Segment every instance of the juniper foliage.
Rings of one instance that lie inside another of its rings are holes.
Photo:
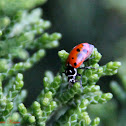
[[[37,62],[44,57],[46,53],[46,49],[50,49],[58,46],[60,42],[58,42],[61,37],[61,33],[56,33],[48,34],[45,30],[50,27],[50,22],[45,20],[41,18],[42,12],[40,8],[33,9],[29,11],[32,7],[45,2],[45,0],[39,0],[35,1],[31,0],[24,1],[22,0],[17,1],[0,0],[0,14],[1,12],[0,21],[1,21],[0,28],[0,92],[0,121],[6,121],[5,126],[9,120],[18,121],[21,123],[16,125],[44,126],[46,125],[53,126],[51,125],[63,126],[61,125],[70,126],[80,126],[85,125],[96,126],[100,123],[100,118],[98,117],[91,119],[87,111],[87,107],[92,104],[102,104],[108,102],[112,97],[112,93],[104,93],[100,90],[100,86],[96,84],[100,77],[108,75],[113,75],[117,73],[118,69],[122,64],[119,62],[110,62],[103,66],[100,66],[98,63],[102,56],[95,47],[91,57],[95,57],[88,62],[83,64],[82,66],[90,66],[98,69],[78,70],[78,73],[82,74],[82,84],[83,88],[81,88],[80,83],[76,82],[73,86],[69,88],[66,76],[61,74],[65,69],[65,63],[67,58],[69,54],[64,50],[59,51],[58,54],[61,60],[62,64],[61,72],[59,72],[55,77],[52,72],[48,71],[45,74],[43,81],[44,88],[29,108],[26,108],[24,104],[23,105],[24,100],[27,95],[27,91],[22,88],[24,84],[23,79],[23,72],[30,68]],[[29,50],[36,50],[32,56],[30,55]],[[17,57],[20,61],[16,63],[14,61]],[[4,80],[6,83],[3,88],[3,84]],[[13,125],[12,123],[8,125]],[[5,6],[10,5],[7,7]]]

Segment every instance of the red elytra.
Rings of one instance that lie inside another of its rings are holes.
[[[90,57],[93,51],[94,47],[94,46],[88,43],[82,43],[78,45],[73,48],[70,53],[66,62],[66,66],[68,64],[75,68],[81,67],[80,66],[84,61]]]

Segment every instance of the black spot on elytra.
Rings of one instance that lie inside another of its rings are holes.
[[[71,58],[74,59],[74,57]]]
[[[78,47],[77,52],[80,52],[80,49]]]
[[[74,65],[76,66],[77,64],[75,61]]]
[[[82,51],[86,54],[88,51],[85,49]]]

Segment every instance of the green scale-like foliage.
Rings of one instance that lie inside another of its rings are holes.
[[[124,57],[119,59],[122,63],[122,65],[119,70],[118,75],[120,79],[121,80],[115,81],[113,80],[110,84],[110,86],[114,95],[114,99],[106,104],[102,105],[97,105],[93,106],[93,105],[88,108],[89,112],[94,118],[94,115],[100,116],[101,118],[101,126],[107,125],[108,126],[113,126],[111,125],[118,126],[124,126],[126,122],[125,118],[126,112],[126,69],[125,71],[126,66],[126,62],[125,55]]]
[[[82,86],[84,87],[81,87],[79,82],[76,82],[71,88],[69,85],[67,81],[67,77],[64,75],[60,75],[58,74],[55,78],[54,76],[50,71],[46,72],[46,75],[43,80],[44,86],[44,88],[41,93],[38,97],[37,99],[27,111],[26,107],[21,103],[19,106],[19,112],[21,113],[23,120],[22,124],[23,123],[30,125],[39,125],[43,126],[47,125],[51,126],[54,125],[61,126],[59,125],[70,126],[86,126],[84,125],[96,126],[98,125],[100,121],[100,117],[96,117],[93,121],[89,116],[87,111],[87,107],[91,104],[100,104],[105,103],[112,98],[112,94],[110,93],[104,93],[100,90],[100,86],[96,85],[95,85],[101,76],[110,75],[116,74],[119,67],[120,67],[121,63],[119,62],[110,62],[103,66],[99,66],[97,62],[101,59],[101,55],[95,47],[93,54],[92,52],[91,58],[95,56],[95,58],[84,64],[82,66],[87,65],[91,66],[96,68],[97,69],[79,70],[77,71],[82,74]],[[67,58],[69,54],[65,51],[63,50],[58,53],[63,65],[62,69],[63,68],[65,67],[65,63]],[[78,80],[80,79],[79,77]]]
[[[55,125],[62,126],[86,126],[88,125],[93,126],[97,126],[100,121],[99,116],[93,119],[88,115],[87,107],[91,104],[96,104],[94,105],[105,103],[112,98],[112,93],[104,93],[100,90],[100,86],[96,85],[97,81],[103,76],[116,74],[118,69],[122,63],[118,62],[110,62],[103,66],[99,66],[98,63],[102,56],[95,47],[91,57],[96,57],[86,62],[81,66],[88,66],[97,68],[84,70],[82,69],[78,69],[78,73],[82,74],[82,88],[80,82],[80,77],[77,78],[78,82],[77,82],[72,86],[70,86],[65,75],[60,73],[65,71],[65,65],[67,58],[69,54],[64,50],[57,52],[62,62],[61,71],[54,77],[53,73],[49,71],[46,72],[43,82],[44,88],[29,108],[26,108],[23,102],[28,92],[22,88],[24,84],[23,79],[23,72],[30,68],[37,62],[44,57],[46,53],[46,49],[50,49],[58,46],[60,42],[58,42],[61,37],[61,33],[55,33],[49,34],[44,31],[50,27],[51,23],[41,18],[42,12],[40,8],[37,8],[29,11],[23,9],[29,9],[35,6],[45,2],[45,0],[28,0],[26,1],[22,0],[18,0],[18,3],[14,0],[11,1],[7,0],[0,0],[0,15],[1,13],[0,22],[0,83],[0,121],[5,121],[4,126],[12,120],[20,123],[16,125],[25,126],[29,125],[32,126],[51,126]],[[31,56],[29,50],[35,51]],[[15,58],[19,60],[16,63],[14,62]],[[3,88],[3,83],[6,85]],[[9,126],[14,125],[10,123]],[[13,18],[11,17],[13,14]]]
[[[23,11],[19,11],[13,20],[9,23],[7,27],[2,30],[0,40],[0,69],[1,67],[0,72],[3,74],[0,74],[1,79],[14,75],[16,73],[24,71],[30,68],[38,61],[45,56],[46,52],[45,49],[49,49],[59,46],[58,41],[61,37],[61,34],[59,33],[55,33],[49,34],[44,31],[50,27],[50,22],[42,19],[41,18],[42,13],[40,8],[38,8],[31,11],[32,12]],[[14,65],[13,61],[16,57],[22,61],[15,64]],[[31,57],[30,54],[27,50],[35,50],[33,49],[37,50]]]
[[[42,19],[42,10],[39,8],[33,9],[29,11],[28,9],[45,2],[45,0],[26,0],[28,1],[21,0],[17,1],[13,0],[11,1],[5,0],[1,0],[0,3],[0,121],[7,122],[3,125],[14,125],[8,122],[11,120],[20,122],[28,122],[30,121],[31,123],[35,122],[35,118],[36,117],[32,116],[33,113],[38,114],[37,120],[40,121],[38,111],[34,111],[31,115],[29,118],[29,112],[25,107],[22,102],[23,102],[27,95],[27,91],[23,89],[22,91],[22,88],[24,84],[23,79],[23,72],[31,68],[32,66],[46,55],[46,49],[56,48],[59,44],[59,39],[61,38],[61,34],[59,33],[54,33],[50,34],[46,32],[45,32],[51,25],[50,21],[49,21]],[[22,108],[23,107],[24,108],[22,112],[21,111],[22,118],[17,112],[16,114],[18,108]],[[36,108],[36,103],[32,106]],[[33,51],[33,54],[29,53]],[[47,95],[44,95],[48,97],[48,92]],[[16,58],[16,62],[15,64],[15,60]],[[17,125],[21,125],[21,123],[20,124]]]
[[[0,93],[0,106],[1,110],[0,108],[0,113],[1,117],[0,115],[0,120],[5,120],[6,118],[10,113],[13,108],[14,103],[13,102],[16,97],[21,90],[21,88],[22,88],[24,84],[23,79],[23,75],[21,74],[17,74],[17,75],[13,84],[12,83],[12,87],[9,87],[6,95],[3,94],[2,87],[2,82],[0,85],[1,88]]]
[[[76,83],[69,89],[64,88],[64,90],[61,95],[60,93],[57,100],[61,102],[60,105],[63,101],[64,104],[68,103],[70,107],[71,106],[74,104],[74,109],[72,110],[68,110],[66,114],[60,117],[60,118],[58,121],[57,125],[68,125],[70,126],[71,124],[74,125],[98,125],[100,119],[96,118],[96,124],[94,124],[95,120],[91,122],[91,120],[86,111],[86,105],[93,104],[104,103],[112,98],[112,94],[110,93],[102,93],[104,92],[100,91],[100,87],[97,85],[95,85],[101,76],[110,75],[116,74],[117,72],[118,67],[120,67],[121,63],[119,62],[110,62],[103,66],[99,66],[98,61],[100,60],[101,56],[100,52],[99,54],[98,52],[96,48],[95,48],[93,53],[92,53],[91,57],[95,57],[88,62],[82,65],[82,66],[86,66],[88,65],[92,67],[94,67],[97,69],[79,70],[78,71],[81,75],[82,73],[82,82],[83,88],[80,88],[80,84],[78,83]],[[64,65],[68,55],[68,53],[63,50],[59,52],[59,56],[60,56],[63,63]],[[82,102],[83,100],[87,102],[85,104]],[[83,112],[84,116],[80,117]],[[66,77],[64,77],[64,81],[66,81]],[[74,119],[75,120],[71,120],[73,117]],[[81,107],[78,106],[81,104]],[[66,92],[65,89],[67,90]],[[82,109],[83,108],[85,109]],[[73,116],[74,114],[74,117]]]

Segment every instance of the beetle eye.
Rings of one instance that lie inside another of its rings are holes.
[[[71,72],[73,71],[69,70],[70,73],[73,73]]]

